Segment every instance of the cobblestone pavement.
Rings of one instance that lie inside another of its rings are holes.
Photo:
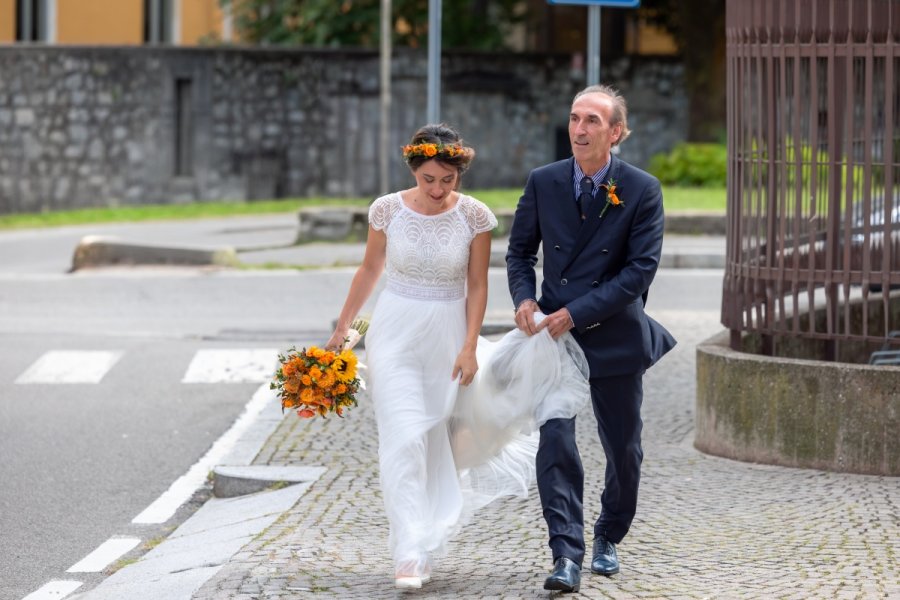
[[[717,313],[675,311],[653,313],[680,339],[678,347],[645,375],[643,476],[637,518],[619,549],[622,571],[609,579],[584,571],[580,596],[595,598],[900,598],[900,482],[895,478],[852,475],[742,463],[703,455],[692,447],[696,344],[720,330]],[[367,398],[345,420],[300,420],[289,414],[258,457],[256,463],[322,465],[329,469],[294,508],[239,553],[195,594],[195,600],[301,598],[547,598],[542,583],[551,566],[536,490],[527,500],[506,501],[491,507],[463,531],[447,556],[438,560],[432,581],[419,591],[397,593],[392,586],[392,564],[387,548],[387,527],[378,486],[376,427]],[[579,440],[586,470],[586,514],[591,521],[598,512],[604,461],[590,409],[579,417]]]

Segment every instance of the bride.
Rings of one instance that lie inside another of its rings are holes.
[[[474,510],[504,495],[525,495],[534,478],[537,431],[546,419],[573,417],[589,398],[586,359],[569,333],[554,341],[546,330],[531,337],[516,329],[494,344],[478,336],[486,310],[491,231],[498,222],[486,205],[458,191],[460,178],[474,157],[474,150],[464,145],[457,131],[443,124],[423,126],[403,149],[403,157],[416,181],[415,187],[378,198],[370,207],[368,236],[364,260],[353,279],[335,329],[326,347],[339,347],[347,336],[350,324],[370,296],[383,270],[387,276],[385,288],[378,298],[367,335],[369,381],[378,429],[380,480],[388,521],[397,588],[418,588],[430,579],[433,559]]]

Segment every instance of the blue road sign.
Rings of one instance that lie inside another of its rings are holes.
[[[626,8],[637,8],[640,4],[640,0],[548,0],[549,4],[568,5],[583,5],[587,6],[592,5]]]

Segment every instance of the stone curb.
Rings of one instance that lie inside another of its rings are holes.
[[[113,237],[85,236],[79,243],[74,252],[72,266],[72,271],[89,268],[118,265],[204,265],[235,266],[239,264],[236,251],[232,248],[226,247],[212,249],[160,246],[129,243]]]
[[[221,465],[213,468],[213,495],[218,498],[229,498],[257,493],[278,484],[292,484],[317,480],[325,471],[325,467],[302,467],[267,465],[252,465],[230,466]]]

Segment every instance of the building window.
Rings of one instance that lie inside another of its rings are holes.
[[[144,43],[172,43],[174,40],[174,21],[173,0],[144,0]]]
[[[175,83],[175,176],[193,176],[193,140],[194,142],[191,80],[178,78]]]
[[[28,42],[45,42],[50,41],[51,26],[50,19],[51,0],[16,0],[16,40]]]

